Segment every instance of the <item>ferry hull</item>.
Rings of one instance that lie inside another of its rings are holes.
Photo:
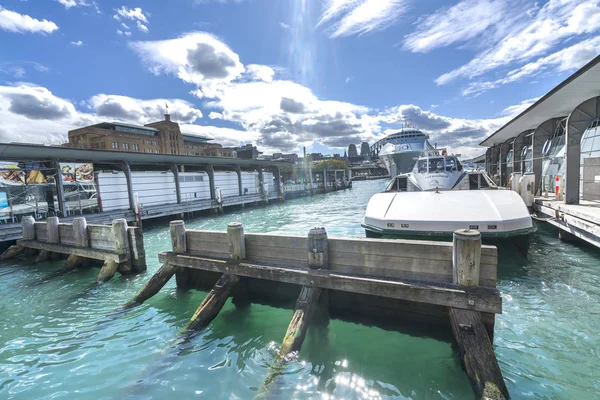
[[[416,161],[415,158],[418,158],[421,154],[423,150],[416,150],[412,151],[407,151],[396,153],[384,154],[380,154],[380,157],[389,173],[393,174],[392,168],[394,164],[396,167],[396,174],[408,173],[408,172],[412,171]]]

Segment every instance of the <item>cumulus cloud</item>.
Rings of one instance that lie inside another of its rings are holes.
[[[100,94],[92,97],[89,101],[90,106],[95,112],[97,116],[120,120],[125,122],[130,121],[141,124],[153,122],[164,119],[165,110],[165,104],[169,104],[169,109],[172,119],[181,123],[192,123],[202,117],[202,112],[190,103],[186,101],[178,99],[157,99],[145,100],[133,98],[125,96]]]
[[[67,142],[67,131],[104,121],[118,120],[134,124],[143,124],[163,119],[165,101],[169,103],[173,120],[187,125],[202,117],[201,111],[185,100],[177,99],[138,99],[124,96],[100,94],[82,103],[85,111],[76,109],[74,103],[69,100],[57,96],[46,88],[28,83],[18,83],[7,86],[0,86],[0,120],[2,120],[2,142],[20,142],[58,144]]]
[[[70,41],[71,45],[78,47],[82,46],[84,43],[80,40],[78,41]]]
[[[274,78],[275,72],[273,68],[269,66],[264,65],[250,64],[245,67],[246,70],[245,73],[250,80],[259,80],[267,82],[272,82]]]
[[[523,12],[523,7],[510,7],[501,12],[502,18],[499,22],[495,16],[488,12],[485,22],[474,22],[480,7],[464,8],[462,16],[466,24],[477,27],[475,31],[480,30],[483,25],[493,30],[493,34],[483,36],[474,40],[485,49],[464,65],[436,78],[436,83],[443,85],[460,78],[474,78],[496,69],[528,61],[544,55],[568,39],[596,32],[600,29],[600,7],[595,0],[550,0],[539,9],[537,4],[527,3],[529,12]],[[430,29],[415,34],[425,45],[421,47],[406,45],[413,50],[426,50],[431,47],[426,45],[427,41],[439,36],[449,35],[450,39],[440,39],[443,45],[475,38],[470,29],[465,29],[460,18],[452,17],[455,7],[444,9],[435,14],[436,21],[442,21],[446,18],[452,19],[456,22],[442,29],[431,24]],[[459,5],[463,6],[472,0],[463,0]],[[487,5],[496,3],[487,1]],[[484,42],[477,42],[480,38]],[[494,22],[492,27],[489,22]]]
[[[117,34],[120,36],[131,36],[131,32],[129,31],[127,31],[117,30]]]
[[[45,19],[41,20],[32,17],[28,15],[20,14],[16,12],[8,10],[0,6],[0,29],[11,32],[20,33],[36,33],[49,34],[59,29],[57,25],[53,22]]]
[[[97,13],[100,13],[99,7],[95,1],[81,0],[56,0],[56,1],[64,6],[67,10],[73,7],[94,7]]]
[[[193,32],[174,39],[158,41],[137,41],[130,43],[131,48],[138,54],[147,65],[151,72],[158,74],[165,73],[172,74],[186,82],[195,84],[201,88],[200,96],[214,97],[221,84],[227,83],[241,76],[244,71],[244,67],[240,61],[238,55],[232,51],[229,47],[212,35],[202,32]]]
[[[332,37],[358,35],[387,28],[390,25],[401,15],[407,10],[407,0],[326,0],[318,26],[325,26],[331,38]]]

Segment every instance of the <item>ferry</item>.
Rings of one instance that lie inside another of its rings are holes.
[[[415,163],[415,158],[420,156],[425,151],[433,148],[428,140],[429,136],[417,129],[403,129],[388,136],[384,140],[386,143],[379,152],[379,156],[391,176],[395,176],[402,173],[407,173],[412,170]]]
[[[454,231],[458,229],[471,229],[478,230],[484,239],[509,239],[523,250],[527,250],[530,236],[536,229],[528,209],[523,200],[516,192],[497,187],[484,170],[464,170],[457,155],[448,154],[445,148],[425,151],[417,160],[412,172],[394,177],[383,193],[375,194],[369,201],[362,225],[368,237],[380,237],[384,235],[420,237],[432,237],[451,238]]]

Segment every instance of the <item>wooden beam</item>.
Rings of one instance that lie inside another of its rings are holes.
[[[237,275],[260,279],[264,279],[295,284],[378,296],[466,309],[470,309],[483,312],[502,313],[502,302],[498,289],[479,287],[473,288],[464,288],[454,284],[436,284],[414,281],[336,273],[323,270],[312,270],[300,267],[287,267],[264,265],[248,262],[242,262],[219,260],[186,255],[179,255],[169,252],[159,253],[159,261],[186,268],[190,268],[225,273],[235,270]]]
[[[121,254],[117,254],[111,251],[89,248],[80,248],[71,246],[32,241],[18,240],[17,244],[24,247],[50,252],[72,255],[77,255],[82,257],[100,260],[112,260],[119,263],[126,261],[126,255]]]
[[[509,394],[504,382],[501,371],[495,357],[493,348],[479,312],[475,311],[450,308],[449,313],[452,328],[459,350],[460,357],[463,367],[468,375],[475,393],[479,398],[483,397],[484,389],[488,386],[488,391],[496,387],[503,397],[496,398],[509,398]]]

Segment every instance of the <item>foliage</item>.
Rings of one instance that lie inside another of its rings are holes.
[[[323,169],[334,170],[349,169],[348,165],[345,161],[332,159],[329,159],[325,160],[318,161],[314,168],[322,170]]]

